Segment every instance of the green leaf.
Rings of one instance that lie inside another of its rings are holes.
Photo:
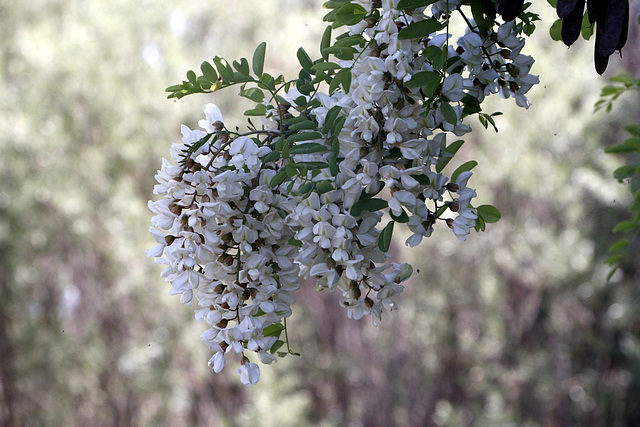
[[[181,90],[182,88],[182,86],[180,85],[174,85],[167,87],[165,90],[165,92],[176,92]]]
[[[252,68],[256,76],[260,77],[263,73],[264,64],[266,51],[266,42],[261,42],[257,47],[254,52],[252,60]]]
[[[469,171],[479,164],[476,161],[472,160],[467,162],[466,162],[461,165],[455,170],[451,176],[451,180],[453,183],[462,172]]]
[[[281,155],[280,151],[272,151],[263,158],[262,161],[263,163],[267,163],[278,160],[280,159]]]
[[[342,109],[340,106],[337,105],[333,107],[327,112],[325,119],[325,123],[323,125],[322,129],[322,133],[326,134],[331,130],[338,115]]]
[[[223,84],[232,83],[234,80],[234,76],[233,69],[229,65],[223,58],[217,56],[213,58],[213,60],[220,75],[221,75],[223,80]]]
[[[236,61],[233,61],[233,67],[242,75],[248,77],[250,76],[249,64],[246,58],[241,58],[240,62]]]
[[[349,1],[350,0],[329,0],[331,1],[327,1],[323,4],[323,8],[332,9],[340,8],[343,5]]]
[[[561,34],[562,26],[562,20],[560,19],[556,19],[550,28],[549,33],[553,41],[560,41],[562,38]]]
[[[483,233],[486,229],[486,223],[479,215],[477,219],[476,217],[476,221],[475,228],[477,232],[478,232],[482,231]]]
[[[298,247],[302,247],[302,242],[298,240],[293,237],[292,237],[288,240],[288,244],[294,246]]]
[[[270,350],[269,350],[271,354],[273,354],[285,344],[285,342],[281,340],[277,340],[272,346]]]
[[[480,102],[473,96],[467,94],[463,97],[461,101],[464,105],[462,115],[467,116],[480,112],[481,110]]]
[[[623,84],[627,87],[635,86],[640,85],[640,79],[636,79],[633,77],[627,74],[621,74],[610,78],[610,81]]]
[[[617,265],[616,267],[612,268],[612,269],[608,274],[606,279],[608,283],[609,280],[610,281],[613,276],[618,269]]]
[[[330,46],[331,40],[331,34],[332,28],[331,26],[327,26],[323,34],[321,41],[320,47],[320,51],[322,56],[325,61],[329,59],[328,58],[329,54],[324,52],[324,50]]]
[[[623,232],[635,229],[640,227],[640,225],[637,221],[633,221],[629,220],[627,221],[623,221],[619,223],[613,228],[613,232],[615,233],[619,232]]]
[[[601,97],[604,97],[616,94],[621,92],[625,90],[623,88],[609,85],[607,86],[603,87],[600,94]]]
[[[400,208],[402,209],[401,215],[397,216],[391,211],[389,211],[389,213],[391,217],[395,222],[402,223],[408,223],[409,221],[409,217],[404,208]]]
[[[209,63],[205,61],[201,65],[201,69],[203,73],[203,75],[211,84],[215,83],[218,79],[218,76],[213,66]]]
[[[605,261],[605,263],[610,265],[617,264],[623,259],[622,255],[615,255],[608,257]]]
[[[275,84],[276,84],[274,79],[271,75],[267,73],[263,73],[260,78],[260,82],[263,86],[269,90],[274,91],[276,90]]]
[[[378,248],[383,252],[388,252],[392,238],[395,221],[390,221],[381,232],[378,239]]]
[[[305,194],[310,192],[314,187],[315,183],[313,182],[307,182],[299,187],[298,189],[298,193],[301,194]]]
[[[306,116],[302,115],[298,116],[292,117],[286,119],[284,123],[290,126],[299,123],[309,121],[309,120]]]
[[[343,25],[354,25],[358,23],[363,20],[367,13],[366,9],[360,5],[352,3],[346,3],[338,10],[335,16],[335,21],[332,25],[333,29],[339,27]]]
[[[309,120],[304,120],[306,121],[301,121],[292,125],[289,126],[289,130],[295,131],[304,130],[316,130],[317,128],[317,123],[314,122]]]
[[[339,65],[335,63],[329,62],[321,62],[314,64],[311,68],[312,71],[323,71],[340,69],[343,68]]]
[[[331,131],[332,135],[338,135],[342,129],[346,120],[346,116],[341,116],[343,117],[338,117],[333,123],[331,127]]]
[[[264,116],[266,113],[266,106],[262,104],[257,104],[255,108],[250,110],[245,111],[244,114],[246,116]]]
[[[347,35],[346,37],[338,37],[335,42],[333,46],[336,47],[349,47],[353,46],[358,45],[365,40],[361,35],[358,35],[348,36],[348,32]]]
[[[321,152],[325,152],[329,150],[328,147],[318,143],[305,143],[294,146],[290,150],[290,155],[303,154],[309,154]]]
[[[410,89],[419,88],[426,86],[428,84],[435,82],[440,83],[441,77],[439,73],[432,71],[422,71],[413,75],[411,79],[408,82],[404,83],[404,86]]]
[[[478,216],[486,223],[494,223],[498,222],[501,218],[501,214],[497,208],[491,205],[482,205],[476,208]]]
[[[458,122],[458,118],[456,113],[452,106],[447,102],[441,102],[440,105],[440,110],[445,121],[449,123],[454,125]]]
[[[414,22],[401,30],[398,34],[398,38],[399,40],[420,38],[429,36],[429,35],[438,31],[444,28],[446,24],[440,23],[438,20],[431,18],[425,20]]]
[[[586,40],[589,40],[593,34],[594,33],[595,23],[593,23],[589,22],[589,17],[588,12],[584,14],[581,29],[581,33],[582,37]]]
[[[197,82],[197,77],[193,70],[189,70],[186,75],[187,75],[187,78],[192,85],[197,87],[198,86],[199,86]]]
[[[427,175],[421,174],[419,175],[412,175],[412,177],[416,179],[421,185],[428,185],[432,182],[431,181]]]
[[[417,8],[427,6],[436,2],[438,0],[400,0],[400,1],[397,6],[397,9],[400,10],[414,9]]]
[[[620,153],[624,153],[640,151],[640,138],[636,137],[626,139],[623,143],[617,144],[610,146],[605,149],[605,153],[615,154]]]
[[[322,139],[323,137],[322,133],[313,131],[311,132],[299,132],[287,137],[287,139],[291,142],[307,141],[310,140]]]
[[[329,158],[329,166],[330,172],[333,177],[337,176],[339,169],[337,165],[337,154],[333,153]]]
[[[619,180],[621,180],[632,177],[633,176],[637,173],[637,167],[634,165],[626,165],[619,168],[614,171],[614,177]]]
[[[272,336],[275,337],[279,337],[281,333],[284,329],[284,326],[280,323],[275,323],[263,329],[263,336],[268,337]]]
[[[240,92],[240,96],[247,98],[257,103],[259,103],[263,101],[265,97],[263,91],[257,88],[250,88]]]
[[[353,59],[354,55],[358,52],[355,48],[351,47],[339,47],[332,46],[334,47],[329,47],[324,50],[325,53],[332,54],[340,59]]]
[[[350,85],[351,77],[351,70],[346,68],[339,71],[334,77],[330,85],[329,90],[330,94],[334,92],[338,89],[340,85],[342,85],[344,92],[347,93]]]
[[[445,151],[453,156],[447,157],[441,157],[436,167],[436,172],[439,174],[450,161],[464,143],[464,140],[457,140],[446,147]]]
[[[371,199],[360,200],[353,205],[350,210],[350,214],[355,217],[359,217],[365,211],[374,212],[388,207],[388,202],[384,200],[371,198]]]
[[[623,239],[618,240],[617,242],[610,246],[609,250],[609,254],[626,248],[630,245],[628,240],[623,238]]]
[[[303,69],[307,70],[311,70],[312,66],[313,66],[313,62],[309,56],[304,49],[305,48],[300,47],[297,52],[297,57]]]
[[[632,125],[629,125],[624,128],[625,130],[634,136],[639,137],[640,137],[640,125],[636,124]]]
[[[296,162],[294,165],[295,168],[299,170],[305,170],[303,169],[311,170],[318,169],[320,170],[325,169],[329,167],[329,164],[324,162]]]
[[[287,174],[285,170],[282,170],[279,172],[270,180],[269,185],[270,188],[274,188],[278,186],[284,182],[287,177]]]
[[[316,185],[316,190],[319,194],[323,194],[330,191],[334,189],[333,185],[329,182],[325,180],[321,181],[319,181]]]

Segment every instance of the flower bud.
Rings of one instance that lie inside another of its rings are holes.
[[[214,289],[214,292],[218,294],[222,294],[224,291],[226,287],[222,284],[218,284]]]
[[[226,143],[229,139],[229,135],[228,132],[224,131],[225,132],[219,132],[219,134],[218,141],[222,144]]]
[[[176,237],[171,235],[167,235],[166,237],[165,235],[165,243],[168,245],[170,245],[175,241]]]
[[[230,308],[229,304],[226,302],[225,302],[221,304],[221,308],[227,310]],[[224,320],[226,320],[225,318]],[[226,324],[225,325],[226,327]]]
[[[450,202],[448,206],[451,211],[454,212],[458,212],[459,210],[459,206],[460,206],[458,202]]]
[[[218,131],[222,130],[224,126],[223,122],[219,121],[215,121],[212,125],[215,130]]]
[[[216,324],[216,328],[217,327],[221,329],[227,328],[226,327],[228,323],[228,319],[223,319],[218,323]]]
[[[230,255],[225,253],[225,254],[220,255],[218,258],[218,262],[219,262],[228,266],[232,266],[234,261],[234,258]]]
[[[458,184],[451,182],[447,184],[446,184],[445,188],[449,191],[453,192],[457,192],[460,189]]]
[[[374,306],[374,302],[371,298],[367,297],[365,297],[364,302],[365,306],[369,309],[370,309]]]
[[[289,103],[279,103],[278,105],[278,109],[281,116],[282,116],[286,115],[288,111],[291,106]]]
[[[176,215],[180,215],[182,212],[182,207],[181,207],[175,203],[173,203],[169,205],[169,211]]]
[[[450,218],[449,218],[445,220],[449,228],[452,228],[453,226],[454,220]]]
[[[359,300],[361,296],[361,292],[360,287],[356,285],[356,286],[353,291],[354,295],[354,299]]]

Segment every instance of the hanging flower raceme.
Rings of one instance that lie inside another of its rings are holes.
[[[498,25],[487,12],[481,26],[467,18],[458,2],[440,1],[427,8],[418,0],[327,2],[333,9],[326,18],[334,28],[347,27],[331,44],[331,26],[325,32],[321,46],[322,58],[313,61],[302,48],[297,52],[302,69],[297,80],[290,82],[263,72],[265,45],[257,47],[250,69],[248,60],[233,61],[233,67],[220,57],[202,64],[201,77],[190,71],[185,82],[167,89],[174,98],[242,84],[240,95],[257,103],[244,114],[260,117],[260,128],[251,123],[245,133],[229,131],[217,106],[206,104],[197,130],[182,126],[182,143],[172,145],[170,160],[163,159],[154,191],[160,198],[148,204],[154,214],[151,231],[158,244],[147,253],[167,268],[161,273],[184,304],[195,305],[196,318],[210,326],[201,338],[214,352],[208,364],[219,373],[233,354],[240,363],[238,370],[242,383],[253,386],[260,377],[259,367],[248,358],[253,352],[263,364],[292,353],[286,327],[301,278],[314,281],[318,289],[340,290],[339,302],[353,319],[369,315],[376,326],[385,312],[397,309],[397,299],[412,271],[410,264],[392,262],[388,253],[395,224],[406,224],[412,234],[405,243],[413,248],[432,234],[437,224],[443,223],[463,242],[472,230],[484,230],[486,223],[499,220],[499,213],[491,205],[473,206],[476,191],[468,186],[475,161],[466,162],[449,174],[444,170],[464,141],[456,139],[472,130],[464,118],[477,113],[484,126],[495,125],[492,116],[482,112],[479,104],[493,92],[527,107],[526,93],[538,79],[528,73],[533,59],[523,54],[523,25],[514,22]],[[447,23],[456,12],[468,23],[468,31],[452,46]],[[329,83],[329,93],[319,91],[322,82]]]

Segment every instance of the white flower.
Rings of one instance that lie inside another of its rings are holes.
[[[258,382],[260,375],[260,370],[258,365],[250,362],[245,362],[247,363],[242,364],[238,370],[238,374],[240,375],[240,379],[242,383],[248,386],[254,385]]]
[[[209,361],[208,365],[213,368],[214,372],[218,373],[222,371],[225,365],[225,359],[223,351],[219,351],[214,354],[214,355]]]
[[[223,122],[223,118],[220,110],[215,104],[209,103],[203,106],[203,110],[205,114],[206,119],[198,121],[198,125],[209,133],[215,132],[221,128],[219,125]],[[218,127],[215,126],[218,125]]]

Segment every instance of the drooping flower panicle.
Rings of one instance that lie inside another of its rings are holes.
[[[431,235],[437,222],[445,223],[462,242],[473,228],[484,229],[481,207],[471,204],[477,192],[468,186],[474,164],[467,163],[448,175],[442,171],[463,142],[455,139],[471,131],[464,117],[480,112],[479,104],[491,93],[514,99],[519,106],[529,107],[525,94],[538,79],[528,73],[534,60],[523,54],[522,28],[513,22],[497,25],[496,31],[481,31],[465,17],[470,29],[452,45],[446,29],[449,16],[460,9],[457,2],[440,0],[428,8],[401,9],[397,0],[341,2],[339,11],[358,12],[360,18],[347,21],[348,31],[335,42],[352,53],[331,64],[324,58],[313,62],[304,51],[298,53],[303,69],[295,86],[262,72],[264,45],[254,53],[254,79],[245,60],[235,64],[236,72],[221,58],[214,59],[218,72],[206,62],[200,79],[190,72],[189,81],[168,89],[176,97],[242,83],[241,95],[259,103],[246,114],[260,116],[261,126],[242,133],[229,131],[217,106],[207,103],[196,131],[182,125],[182,143],[172,144],[170,160],[163,159],[154,192],[162,198],[148,204],[154,215],[151,230],[158,244],[147,253],[166,267],[162,274],[185,305],[196,304],[196,318],[209,324],[201,339],[214,351],[209,364],[216,373],[223,369],[230,353],[240,356],[239,374],[243,383],[251,386],[259,380],[260,370],[245,354],[255,352],[262,363],[270,363],[291,352],[286,332],[286,319],[292,314],[293,294],[301,285],[300,278],[314,281],[318,289],[340,290],[340,302],[352,319],[369,315],[376,326],[384,312],[397,309],[396,299],[413,270],[409,264],[391,262],[388,250],[395,223],[405,224],[412,233],[405,243],[412,248]],[[320,81],[330,82],[330,94],[317,90]],[[244,88],[249,82],[257,85],[253,90]],[[485,125],[493,119],[484,114]],[[286,343],[287,352],[277,352]]]

